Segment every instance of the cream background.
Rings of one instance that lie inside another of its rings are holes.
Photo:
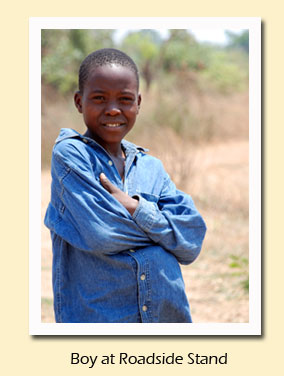
[[[276,368],[279,375],[283,367],[282,345],[283,321],[283,271],[282,219],[279,214],[283,211],[283,178],[281,182],[283,151],[282,141],[283,133],[282,89],[283,81],[283,11],[280,7],[280,1],[271,1],[264,3],[240,0],[236,3],[225,1],[206,1],[194,3],[186,1],[166,2],[160,0],[155,2],[146,0],[141,3],[130,1],[101,3],[92,1],[49,1],[45,3],[29,1],[2,5],[1,34],[1,85],[2,132],[1,155],[3,176],[1,190],[2,269],[0,274],[2,298],[1,321],[1,374],[14,375],[22,373],[48,375],[66,372],[70,375],[90,373],[134,375],[155,374],[160,371],[165,375],[172,375],[174,371],[184,376],[194,370],[194,375],[204,375],[208,372],[221,375],[266,374]],[[263,172],[265,176],[263,187],[263,224],[263,300],[263,337],[74,337],[29,337],[28,332],[28,61],[28,17],[59,16],[150,16],[260,16],[263,21],[263,100]],[[128,352],[136,355],[163,352],[186,356],[188,352],[220,355],[228,351],[230,364],[221,366],[167,365],[129,366],[115,365],[95,367],[90,371],[86,366],[70,366],[70,352],[78,352],[83,355],[102,355],[111,353]]]

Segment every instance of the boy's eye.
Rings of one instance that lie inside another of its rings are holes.
[[[100,95],[97,95],[92,98],[92,99],[96,101],[103,101],[105,98],[104,97]]]
[[[133,98],[131,97],[121,97],[120,100],[124,102],[129,102],[127,103],[132,102],[133,102]]]

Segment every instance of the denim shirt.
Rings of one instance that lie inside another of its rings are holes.
[[[190,309],[179,264],[188,264],[194,261],[199,254],[206,229],[204,222],[190,197],[177,189],[159,160],[147,154],[146,150],[122,139],[122,146],[126,155],[124,180],[123,182],[109,154],[95,141],[70,129],[62,129],[53,149],[51,199],[45,217],[45,224],[51,231],[53,250],[53,280],[54,306],[56,322],[73,323],[130,323],[134,322],[153,323],[191,322]],[[137,195],[140,200],[133,216],[101,185],[98,177],[102,171],[115,186],[132,196]]]

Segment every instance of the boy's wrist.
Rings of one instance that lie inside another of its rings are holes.
[[[129,213],[132,215],[133,215],[135,211],[138,206],[139,202],[139,196],[135,195],[130,198],[132,198],[131,203],[131,207],[128,208]]]

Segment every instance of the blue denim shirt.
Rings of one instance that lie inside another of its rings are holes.
[[[179,264],[188,264],[194,261],[200,251],[206,228],[190,197],[176,188],[159,160],[147,154],[144,149],[124,140],[121,142],[126,155],[124,182],[121,178],[109,154],[93,140],[70,129],[62,129],[53,149],[51,200],[45,216],[45,225],[50,229],[53,247],[53,284],[55,317],[57,322],[74,323],[82,322],[103,323],[130,323],[134,322],[153,323],[191,322],[190,310]],[[139,204],[132,216],[100,183],[99,176],[103,171],[110,181],[131,196],[139,195]]]

